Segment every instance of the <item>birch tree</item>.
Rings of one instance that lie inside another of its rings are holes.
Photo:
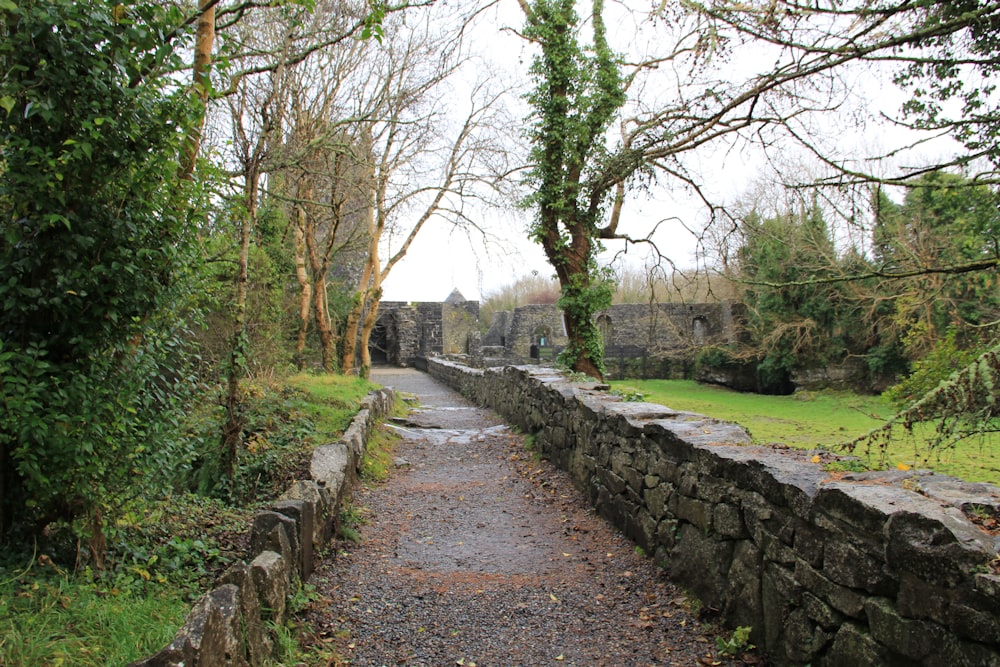
[[[368,147],[367,175],[362,182],[370,182],[370,208],[366,233],[368,248],[351,309],[347,317],[341,370],[367,376],[371,363],[368,343],[377,318],[383,282],[406,254],[420,231],[436,217],[453,226],[477,227],[469,208],[489,191],[497,176],[495,164],[503,164],[499,130],[505,126],[497,105],[504,91],[493,91],[485,81],[471,84],[459,98],[454,78],[471,64],[460,37],[466,18],[452,17],[455,29],[442,31],[440,19],[429,12],[422,21],[403,31],[396,25],[395,38],[366,56],[362,79],[354,69],[353,103],[349,116],[357,145]]]
[[[233,166],[232,176],[240,181],[239,204],[233,207],[237,241],[233,325],[223,404],[225,408],[220,461],[222,472],[229,478],[235,473],[243,429],[240,383],[246,372],[246,361],[249,354],[247,324],[249,259],[252,235],[268,174],[278,171],[288,157],[280,151],[292,97],[293,72],[310,58],[345,41],[364,27],[364,21],[325,5],[310,9],[302,6],[290,5],[251,14],[223,35],[223,49],[240,55],[236,58],[238,66],[225,86],[220,86],[228,112],[231,153],[227,156]],[[325,290],[318,290],[319,296],[325,296]]]

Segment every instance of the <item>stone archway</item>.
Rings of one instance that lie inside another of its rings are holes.
[[[552,341],[552,332],[551,327],[544,325],[538,325],[532,333],[532,338],[529,355],[533,359],[551,359],[554,355],[554,351]]]
[[[613,322],[610,316],[605,313],[601,313],[596,319],[596,325],[602,336],[604,347],[608,348],[611,344],[613,340],[614,332]]]

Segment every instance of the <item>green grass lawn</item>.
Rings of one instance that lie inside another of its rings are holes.
[[[694,412],[740,424],[748,429],[755,442],[760,444],[779,443],[802,449],[829,449],[840,454],[839,446],[879,426],[883,420],[893,414],[892,405],[880,397],[837,391],[802,392],[788,396],[770,396],[738,392],[724,388],[685,380],[625,380],[611,383],[614,389],[625,390],[632,388],[643,394],[645,401],[662,404],[677,410]],[[944,451],[929,452],[919,428],[913,436],[901,435],[891,442],[885,453],[860,448],[854,452],[866,465],[874,468],[900,466],[927,468],[968,480],[1000,483],[1000,438],[994,435],[979,441],[966,441]]]
[[[335,438],[344,431],[359,409],[360,402],[370,390],[376,389],[377,385],[356,376],[347,376],[332,374],[298,374],[286,379],[286,385],[305,391],[309,398],[300,402],[299,406],[313,419],[316,425],[316,440]]]

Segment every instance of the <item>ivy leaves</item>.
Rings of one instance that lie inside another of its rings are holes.
[[[559,304],[565,313],[569,342],[559,360],[577,371],[599,376],[604,363],[601,336],[593,322],[593,315],[610,304],[610,290],[594,259],[600,246],[598,225],[609,186],[587,178],[598,171],[607,158],[606,133],[626,98],[617,58],[607,43],[603,18],[603,0],[593,1],[590,22],[593,28],[593,42],[587,46],[580,43],[580,21],[573,0],[536,0],[527,11],[525,35],[542,49],[531,68],[536,88],[526,96],[532,108],[529,136],[533,146],[533,166],[528,179],[533,191],[524,203],[537,209],[530,235],[541,244],[560,281],[562,292]]]
[[[192,111],[185,91],[166,73],[182,66],[179,10],[149,5],[124,7],[110,1],[27,0],[3,13],[4,40],[0,40],[0,233],[0,352],[4,381],[0,387],[0,455],[6,455],[1,519],[41,520],[99,515],[130,476],[146,470],[147,440],[169,426],[177,408],[174,390],[186,381],[180,311],[189,287],[180,279],[189,266],[194,241],[187,187],[176,182],[178,150]],[[170,450],[161,440],[160,455]]]

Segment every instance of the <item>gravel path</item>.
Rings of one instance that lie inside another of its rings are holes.
[[[714,636],[692,615],[692,605],[650,561],[594,513],[566,476],[525,449],[525,437],[512,432],[493,413],[473,406],[426,375],[411,370],[385,369],[375,375],[376,382],[418,395],[421,407],[397,428],[403,437],[395,456],[400,466],[386,483],[356,490],[353,503],[364,515],[360,543],[339,542],[311,579],[322,599],[311,606],[308,616],[318,641],[336,645],[338,658],[331,664],[440,666],[589,665],[730,665],[717,655]]]

